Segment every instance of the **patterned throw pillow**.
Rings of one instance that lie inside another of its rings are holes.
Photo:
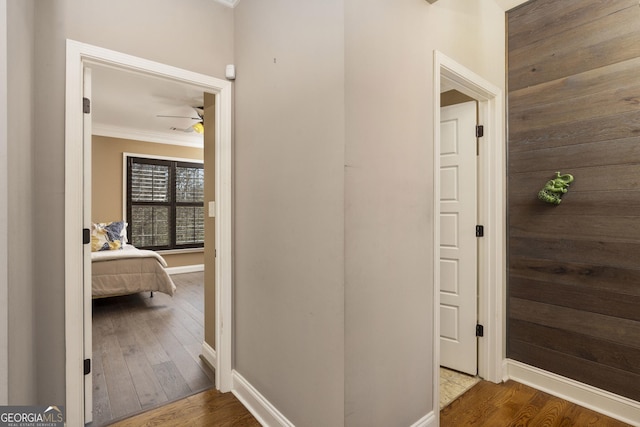
[[[126,223],[122,221],[116,221],[118,222],[104,223],[96,223],[92,225],[91,246],[93,252],[99,251],[123,249],[123,246],[126,242]]]

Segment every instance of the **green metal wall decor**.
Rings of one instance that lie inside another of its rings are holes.
[[[570,174],[561,174],[560,172],[556,172],[556,177],[548,181],[538,194],[538,199],[551,204],[557,205],[561,203],[561,196],[567,192],[570,184],[574,181],[574,177]]]

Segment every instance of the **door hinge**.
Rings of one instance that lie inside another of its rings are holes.
[[[477,324],[476,327],[476,337],[483,337],[484,335],[484,330],[483,325],[479,324]]]
[[[476,137],[479,138],[484,136],[484,126],[482,125],[476,125]]]
[[[483,237],[484,235],[484,226],[482,225],[476,225],[476,237]]]
[[[83,99],[83,113],[86,114],[90,114],[90,99],[85,97]]]
[[[91,243],[91,233],[90,229],[86,228],[83,228],[83,244],[87,244]]]
[[[84,359],[84,375],[87,375],[91,373],[91,359]]]

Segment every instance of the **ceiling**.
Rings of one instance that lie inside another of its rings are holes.
[[[194,132],[184,132],[199,120],[197,114],[192,107],[203,106],[203,89],[167,79],[105,66],[91,65],[92,95],[92,133],[96,135],[163,143],[201,147],[203,143],[203,136]],[[161,115],[178,116],[185,118],[175,118],[157,117]]]

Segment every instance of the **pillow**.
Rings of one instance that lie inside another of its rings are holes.
[[[122,221],[116,221],[118,222],[104,223],[96,223],[92,225],[91,244],[91,250],[94,252],[99,251],[123,249],[123,247],[126,242],[126,232],[126,223]]]

